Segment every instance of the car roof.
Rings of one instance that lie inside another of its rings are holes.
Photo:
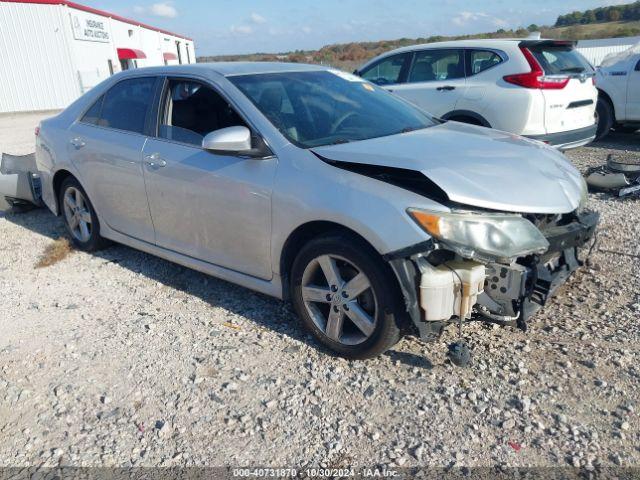
[[[498,39],[479,39],[457,40],[417,44],[398,48],[385,53],[384,56],[393,53],[401,53],[407,51],[411,51],[419,49],[453,47],[489,47],[496,48],[499,46],[511,46],[525,40],[521,38],[502,38]]]
[[[160,74],[192,74],[215,73],[225,76],[288,72],[319,71],[329,69],[324,66],[299,63],[273,62],[212,62],[210,63],[203,63],[180,65],[153,67],[148,67],[128,70],[123,72],[123,76],[143,73]]]

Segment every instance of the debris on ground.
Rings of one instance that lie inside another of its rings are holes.
[[[34,267],[37,269],[51,266],[65,259],[72,251],[72,246],[67,237],[60,237],[47,245]]]

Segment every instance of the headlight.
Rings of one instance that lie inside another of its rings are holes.
[[[577,210],[578,212],[579,213],[583,212],[586,208],[586,207],[588,200],[588,186],[583,176],[582,178],[582,187],[580,203]]]
[[[549,243],[539,230],[529,221],[519,215],[511,214],[450,213],[433,212],[416,209],[408,209],[409,214],[427,233],[440,240],[463,257],[489,261],[497,261],[509,263],[515,258],[535,253],[539,254],[545,252],[549,248]]]

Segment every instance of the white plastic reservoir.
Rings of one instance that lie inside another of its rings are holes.
[[[420,304],[425,313],[425,320],[430,321],[449,320],[453,315],[468,319],[471,315],[471,309],[477,301],[477,296],[484,290],[485,268],[482,264],[471,261],[450,261],[435,267],[425,261],[420,263],[421,276],[420,289]]]

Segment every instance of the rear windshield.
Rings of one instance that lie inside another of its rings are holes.
[[[585,58],[571,46],[541,46],[537,47],[528,47],[547,75],[563,75],[575,73],[592,73],[593,69]]]

